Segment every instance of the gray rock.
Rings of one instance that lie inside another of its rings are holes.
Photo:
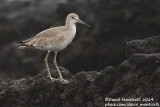
[[[85,72],[83,71],[73,75],[66,69],[61,67],[62,73],[63,76],[71,82],[67,84],[62,84],[59,82],[53,82],[47,78],[47,71],[45,70],[41,71],[38,75],[34,77],[24,78],[18,80],[6,81],[0,81],[0,106],[4,107],[9,106],[37,106],[44,107],[42,106],[70,107],[74,106],[83,107],[102,107],[106,102],[104,101],[105,97],[114,98],[141,98],[149,96],[153,97],[155,102],[158,101],[160,92],[160,81],[159,83],[160,77],[160,68],[159,70],[160,62],[160,53],[155,54],[135,54],[129,57],[129,59],[122,63],[117,70],[112,67],[107,67],[103,70],[99,72],[97,71],[93,71]],[[56,78],[58,77],[58,73],[54,70],[52,70],[52,76]]]
[[[160,44],[160,36],[153,36],[155,37],[151,37],[141,40],[134,40],[126,43],[126,55],[128,56],[132,55],[136,53],[155,53],[160,52],[160,46],[159,48]]]

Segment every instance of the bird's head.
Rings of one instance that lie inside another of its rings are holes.
[[[73,24],[80,23],[85,25],[89,27],[90,27],[90,26],[81,20],[80,20],[78,15],[74,13],[70,13],[70,15],[69,13],[66,19],[66,23],[69,24]]]

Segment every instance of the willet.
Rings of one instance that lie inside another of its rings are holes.
[[[57,53],[67,47],[72,41],[75,36],[76,32],[76,23],[80,23],[86,25],[90,27],[89,25],[84,22],[80,20],[78,15],[74,13],[71,13],[67,15],[65,26],[56,27],[50,28],[39,33],[33,37],[29,39],[23,41],[19,41],[16,43],[20,43],[21,46],[19,48],[23,49],[28,48],[34,48],[36,49],[48,51],[46,56],[45,58],[45,62],[47,69],[48,73],[48,77],[54,82],[54,81],[59,80],[63,83],[68,83],[69,81],[63,78],[56,61]],[[55,55],[54,54],[54,59],[53,61],[56,68],[58,72],[59,76],[59,78],[58,79],[54,78],[52,78],[48,64],[48,57],[51,51],[54,51]]]

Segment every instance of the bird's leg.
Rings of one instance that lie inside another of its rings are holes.
[[[48,57],[50,53],[50,51],[48,51],[46,57],[45,58],[45,62],[47,69],[48,73],[48,77],[54,82],[56,80],[58,79],[56,79],[51,77],[51,75],[48,64]]]
[[[63,83],[69,83],[69,81],[64,79],[65,78],[63,78],[58,66],[56,61],[57,53],[58,52],[55,52],[54,59],[54,61],[53,61],[56,68],[58,72],[59,76],[59,80]]]

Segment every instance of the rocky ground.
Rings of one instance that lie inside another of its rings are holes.
[[[16,80],[12,80],[0,81],[0,106],[3,107],[11,107],[9,106],[22,107],[20,106],[27,107],[35,106],[42,107],[76,107],[104,107],[104,102],[105,104],[104,98],[106,97],[117,98],[121,97],[126,98],[137,98],[150,97],[154,98],[154,102],[160,102],[160,61],[159,44],[160,46],[159,36],[154,36],[156,37],[152,37],[142,40],[135,40],[131,41],[126,44],[126,53],[128,56],[127,60],[123,61],[117,69],[111,66],[108,66],[104,69],[100,71],[82,71],[74,75],[73,75],[65,68],[61,67],[62,75],[71,82],[67,84],[62,84],[58,82],[53,82],[46,77],[48,71],[44,70],[39,73],[39,74],[34,77],[28,77]],[[52,76],[56,78],[59,76],[55,70],[52,70]]]

